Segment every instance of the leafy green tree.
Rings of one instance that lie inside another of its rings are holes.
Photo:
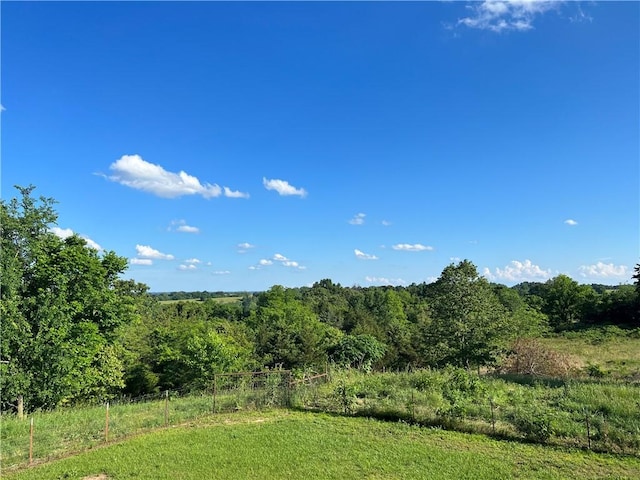
[[[504,328],[510,328],[512,337],[537,337],[548,331],[549,326],[547,316],[538,309],[533,307],[523,299],[517,290],[501,285],[493,285],[493,289],[499,301],[505,308],[510,319],[506,324]]]
[[[57,219],[53,199],[32,197],[33,187],[17,187],[22,197],[0,203],[0,228],[1,238],[0,261],[2,272],[0,289],[2,324],[0,354],[3,382],[0,401],[5,405],[11,404],[18,395],[23,395],[27,409],[51,408],[64,403],[110,395],[123,386],[122,367],[114,340],[119,326],[130,321],[134,315],[131,285],[118,278],[125,269],[128,261],[112,252],[99,253],[87,245],[85,240],[75,235],[63,240],[50,232]]]
[[[363,335],[344,335],[330,351],[330,359],[336,364],[342,367],[355,368],[370,371],[374,364],[380,360],[384,355],[386,347],[371,335],[361,334]]]
[[[591,286],[587,285],[579,285],[576,281],[565,275],[561,274],[546,282],[543,292],[544,305],[542,311],[548,315],[551,326],[558,331],[574,327],[579,322],[584,319],[589,309],[593,310],[595,303],[597,300],[597,295]]]
[[[271,367],[279,365],[285,368],[301,368],[309,366],[320,366],[326,362],[329,348],[336,343],[341,335],[340,331],[319,321],[316,315],[301,301],[296,298],[296,292],[292,289],[286,289],[281,286],[277,285],[259,295],[257,308],[248,322],[254,331],[256,353],[264,365]]]
[[[430,341],[425,347],[425,352],[429,357],[430,362],[439,365],[448,364],[466,367],[484,365],[494,361],[512,334],[512,328],[508,328],[509,318],[505,309],[500,303],[486,279],[479,276],[476,266],[467,259],[456,265],[452,264],[446,267],[436,282],[434,295],[431,302],[432,314],[432,321],[429,327]]]

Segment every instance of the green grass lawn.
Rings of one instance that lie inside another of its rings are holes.
[[[640,478],[640,458],[616,456],[495,440],[479,435],[472,435],[366,419],[277,410],[277,411],[216,415],[185,425],[145,434],[114,444],[94,449],[79,455],[13,472],[3,472],[3,478],[10,480],[40,479],[81,479],[102,474],[108,479],[234,479],[416,479],[603,478]]]

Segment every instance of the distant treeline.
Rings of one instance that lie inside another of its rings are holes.
[[[240,297],[253,294],[254,292],[238,291],[240,292],[217,291],[213,292],[205,291],[193,291],[189,292],[181,291],[176,291],[172,292],[150,292],[151,296],[160,301],[194,300],[199,300],[203,301],[210,299],[232,297]]]

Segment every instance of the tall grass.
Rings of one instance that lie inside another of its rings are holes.
[[[342,413],[391,419],[399,419],[420,424],[470,432],[483,433],[505,438],[588,448],[599,451],[640,455],[640,386],[633,384],[572,380],[534,381],[514,376],[481,376],[459,369],[450,368],[442,370],[424,370],[411,373],[387,373],[367,374],[355,371],[335,372],[331,384],[318,387],[321,391],[314,405],[305,405],[300,401],[298,406]]]

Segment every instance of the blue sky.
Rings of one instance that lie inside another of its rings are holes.
[[[98,247],[129,258],[127,277],[148,284],[152,291],[197,290],[264,290],[273,285],[304,286],[327,277],[348,287],[433,281],[447,264],[467,257],[491,280],[509,285],[525,281],[544,281],[562,272],[583,283],[628,284],[639,257],[640,5],[636,2],[258,2],[111,2],[63,3],[1,2],[2,199],[15,197],[14,185],[35,185],[38,193],[58,200],[58,235],[77,233]]]

